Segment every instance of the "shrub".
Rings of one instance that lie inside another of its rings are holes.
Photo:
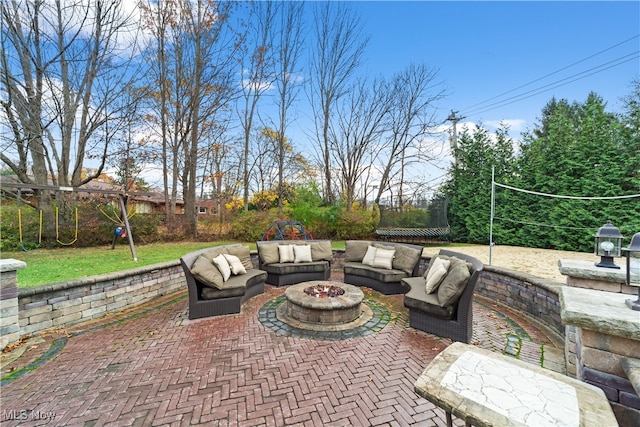
[[[335,223],[335,233],[334,238],[339,240],[356,239],[365,239],[372,238],[374,235],[377,222],[375,219],[374,211],[363,209],[356,204],[355,204],[350,211],[343,209],[340,216]]]
[[[241,241],[256,241],[261,239],[262,235],[266,230],[270,224],[277,220],[277,210],[270,210],[266,211],[248,211],[240,213],[233,221],[232,230],[232,238]]]

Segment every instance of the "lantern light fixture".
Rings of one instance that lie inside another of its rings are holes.
[[[601,257],[600,262],[595,264],[598,267],[602,267],[620,269],[620,267],[614,263],[614,257],[618,257],[621,256],[621,246],[623,237],[618,228],[611,223],[611,219],[607,219],[607,223],[599,229],[595,236],[595,244],[594,253]]]

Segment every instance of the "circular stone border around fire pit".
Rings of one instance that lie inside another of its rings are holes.
[[[310,281],[293,285],[287,288],[285,292],[287,303],[284,310],[278,310],[278,318],[286,323],[303,329],[326,330],[350,329],[365,323],[371,318],[371,311],[361,302],[365,299],[362,290],[355,286],[333,281]],[[317,296],[308,292],[318,290],[320,295],[333,291],[337,294],[333,296]]]
[[[286,310],[287,299],[283,294],[265,303],[258,312],[258,319],[263,325],[279,335],[301,338],[320,340],[344,340],[366,336],[380,331],[390,322],[391,315],[387,307],[373,300],[365,298],[362,304],[363,311],[368,311],[371,315],[363,314],[360,319],[345,325],[335,325],[324,328],[314,325],[314,329],[309,329],[309,324],[289,320],[285,321],[277,314]]]

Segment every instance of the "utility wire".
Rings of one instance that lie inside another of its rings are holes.
[[[636,198],[640,198],[640,194],[636,194],[619,196],[615,196],[589,197],[560,195],[545,193],[522,189],[495,182],[494,181],[494,185],[504,188],[509,189],[520,192],[542,196],[554,198],[570,199],[583,200],[610,200],[621,199]]]
[[[462,111],[467,115],[475,115],[530,98],[546,91],[551,90],[587,77],[633,60],[637,60],[639,51],[636,51],[568,77],[550,83],[541,87],[535,88],[528,91],[512,97],[494,102],[488,105],[484,105],[491,101],[530,85],[595,57],[640,37],[640,33],[605,49],[541,77],[478,103],[472,105]]]
[[[640,58],[640,51],[636,51],[608,62],[565,78],[511,97],[503,100],[495,102],[486,106],[465,112],[466,116],[480,114],[489,111],[524,100],[545,92],[574,82],[623,64],[630,61]]]
[[[557,70],[515,88],[507,91],[465,108],[464,110],[468,109],[472,111],[473,108],[513,92],[537,82],[572,67],[588,60],[628,42],[637,38],[640,36],[640,33],[631,37],[605,49]]]

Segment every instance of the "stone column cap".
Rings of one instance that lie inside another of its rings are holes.
[[[620,283],[626,283],[626,268],[624,259],[619,260],[617,265],[620,265],[620,269],[601,267],[596,267],[595,264],[596,261],[592,262],[580,260],[564,259],[559,259],[558,264],[560,272],[562,275],[581,278]]]
[[[17,270],[26,268],[27,264],[24,262],[19,260],[13,259],[9,258],[11,259],[0,259],[0,272],[14,271]]]
[[[626,305],[625,300],[635,296],[611,292],[563,286],[560,293],[561,313],[562,324],[576,326],[581,328],[640,341],[640,312],[632,310]]]

